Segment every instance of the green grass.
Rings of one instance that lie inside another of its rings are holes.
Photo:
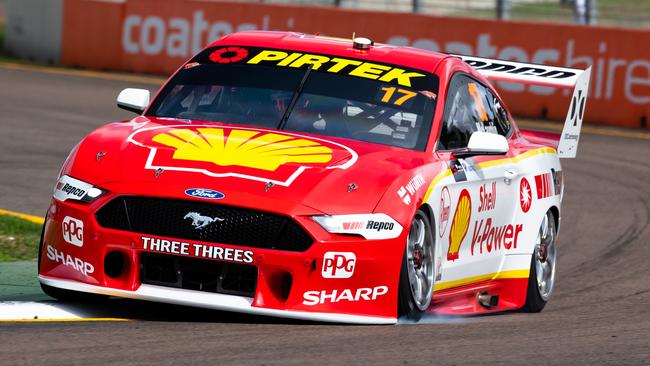
[[[37,257],[39,242],[42,229],[42,225],[30,222],[16,217],[4,215],[0,215],[0,261],[12,261],[33,259]]]

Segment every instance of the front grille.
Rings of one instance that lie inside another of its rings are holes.
[[[142,253],[141,258],[140,277],[141,283],[199,291],[228,294],[250,297],[254,297],[257,283],[257,267],[249,265],[229,263],[209,260],[150,253]]]
[[[183,239],[261,248],[302,252],[307,250],[313,242],[310,236],[295,222],[291,218],[266,212],[237,207],[204,202],[145,197],[123,196],[114,199],[99,209],[95,216],[98,222],[102,227],[145,234]],[[205,218],[219,218],[203,227],[192,226],[193,220],[190,213],[195,213]]]

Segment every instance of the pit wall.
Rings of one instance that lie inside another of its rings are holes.
[[[96,69],[117,70],[168,75],[200,48],[222,36],[235,31],[256,29],[271,30],[286,30],[350,38],[353,33],[371,38],[377,42],[411,46],[433,50],[526,62],[543,63],[579,68],[593,65],[590,98],[585,116],[587,123],[647,128],[650,107],[650,31],[586,26],[437,17],[411,14],[315,7],[195,0],[62,0],[62,15],[59,54],[54,58],[67,65]],[[564,120],[569,104],[569,91],[542,87],[533,87],[497,82],[498,89],[514,115]],[[9,0],[9,4],[17,2],[46,3],[52,0]],[[11,28],[11,13],[7,19]]]

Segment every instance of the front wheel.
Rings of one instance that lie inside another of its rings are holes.
[[[526,303],[522,310],[529,312],[541,312],[550,298],[554,287],[557,255],[556,250],[556,238],[557,232],[554,214],[548,210],[542,221],[537,238],[534,252],[531,259],[531,265],[528,283],[527,296]]]
[[[433,293],[433,284],[435,264],[434,248],[435,244],[431,224],[424,211],[418,210],[414,216],[408,236],[402,263],[400,277],[398,305],[398,315],[409,319],[418,320],[430,305]]]

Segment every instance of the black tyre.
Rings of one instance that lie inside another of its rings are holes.
[[[435,265],[435,242],[430,220],[423,211],[418,210],[414,216],[408,236],[401,268],[398,299],[398,315],[412,320],[419,320],[431,303],[433,292]]]
[[[542,311],[550,298],[554,287],[556,267],[557,255],[555,242],[557,233],[555,217],[551,211],[548,211],[542,221],[536,242],[535,249],[531,259],[530,273],[528,281],[527,295],[526,302],[522,310],[526,312],[536,313]]]

